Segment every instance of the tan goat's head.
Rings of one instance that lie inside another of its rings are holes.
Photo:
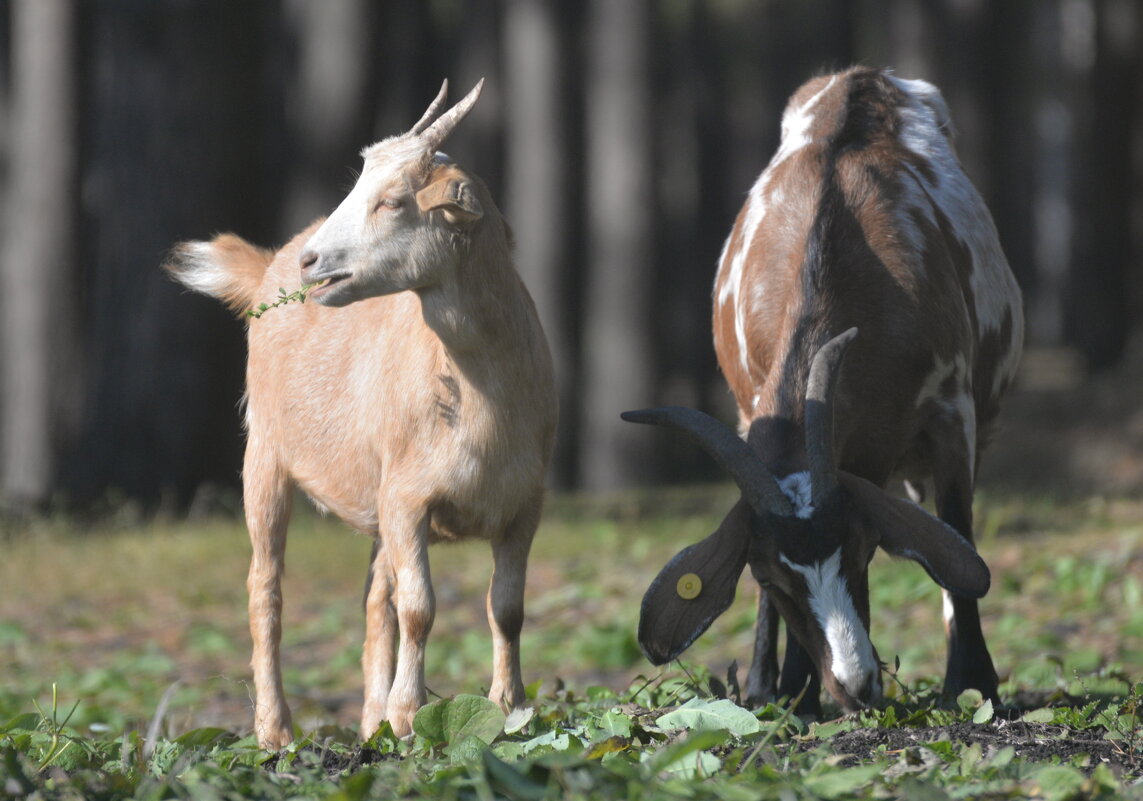
[[[447,80],[420,120],[407,133],[375,143],[363,150],[364,168],[353,189],[306,243],[300,257],[301,278],[305,284],[321,283],[308,296],[327,306],[342,306],[369,297],[431,287],[441,281],[444,273],[455,264],[455,249],[451,244],[454,235],[479,221],[484,213],[479,197],[484,192],[476,181],[437,150],[474,105],[483,87],[483,79],[455,107],[436,117],[447,96]]]
[[[857,332],[852,328],[824,345],[812,360],[804,410],[805,446],[809,470],[778,478],[771,474],[758,454],[730,428],[697,410],[678,407],[624,413],[628,421],[670,426],[688,432],[733,476],[743,495],[710,537],[681,551],[658,575],[644,595],[638,637],[646,657],[656,665],[668,662],[686,649],[732,603],[738,578],[747,564],[816,666],[824,686],[846,711],[856,711],[881,697],[880,663],[869,636],[868,566],[878,546],[894,555],[919,562],[937,583],[954,594],[981,598],[991,584],[988,568],[965,537],[913,503],[892,496],[875,485],[836,467],[833,444],[833,395],[843,354]]]

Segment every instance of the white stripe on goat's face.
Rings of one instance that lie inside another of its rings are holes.
[[[841,573],[841,548],[827,558],[813,565],[800,565],[780,555],[782,562],[803,577],[807,585],[809,606],[823,633],[830,650],[830,671],[851,696],[861,699],[871,685],[880,694],[880,670],[870,639],[853,601],[851,594]]]

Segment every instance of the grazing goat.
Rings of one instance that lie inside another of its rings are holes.
[[[536,310],[511,261],[511,232],[481,181],[436,150],[476,102],[482,83],[453,108],[433,121],[445,99],[448,82],[413,130],[365,148],[361,178],[331,216],[310,226],[274,255],[231,235],[179,245],[167,267],[179,281],[241,310],[300,281],[319,285],[308,293],[314,303],[285,305],[249,324],[246,414],[248,437],[243,470],[245,513],[253,550],[248,583],[256,697],[255,730],[262,747],[281,748],[294,738],[279,665],[281,580],[292,491],[295,486],[357,530],[375,537],[366,598],[365,689],[361,736],[367,739],[386,718],[398,736],[409,734],[415,712],[425,703],[424,648],[436,611],[426,547],[432,542],[472,538],[490,539],[494,565],[486,606],[494,642],[494,668],[489,697],[507,708],[526,702],[518,658],[527,557],[541,511],[544,477],[553,444],[557,410],[551,358]]]
[[[954,156],[948,108],[936,87],[879,70],[858,68],[813,79],[796,91],[783,114],[781,147],[753,188],[726,243],[714,287],[714,341],[720,365],[738,404],[741,439],[724,425],[694,410],[676,407],[625,414],[629,420],[673,426],[692,434],[734,477],[743,495],[713,535],[681,552],[658,576],[644,597],[639,636],[646,656],[658,665],[680,654],[730,604],[738,577],[747,563],[760,586],[755,653],[746,695],[754,704],[782,695],[794,697],[810,682],[800,710],[819,715],[821,684],[847,712],[874,703],[881,695],[880,661],[869,637],[868,566],[876,548],[919,562],[943,589],[948,655],[945,689],[951,695],[972,687],[996,701],[998,680],[982,633],[977,603],[990,587],[989,569],[973,548],[972,503],[978,460],[997,416],[999,400],[1013,379],[1023,345],[1021,295],[998,242],[993,220]],[[922,478],[932,477],[938,518],[883,491],[892,476],[902,476],[917,502]],[[775,607],[787,624],[788,644],[779,687]]]

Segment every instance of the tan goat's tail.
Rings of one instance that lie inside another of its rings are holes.
[[[219,299],[236,312],[243,313],[253,306],[266,271],[274,255],[272,251],[259,248],[232,234],[221,234],[209,242],[197,241],[181,243],[175,247],[163,265],[170,275],[190,289]]]

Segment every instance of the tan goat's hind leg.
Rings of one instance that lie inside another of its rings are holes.
[[[520,636],[524,615],[524,595],[528,556],[536,528],[538,514],[528,514],[517,520],[501,535],[492,540],[494,567],[486,602],[487,615],[493,638],[493,679],[488,697],[506,710],[525,705],[526,700],[520,662]]]
[[[363,740],[372,736],[386,716],[389,693],[393,682],[396,662],[398,626],[396,610],[393,601],[393,578],[386,552],[378,540],[375,545],[371,567],[371,584],[365,601],[366,635],[362,660],[365,696],[360,734]]]
[[[281,577],[283,573],[287,530],[291,504],[290,482],[281,470],[258,463],[248,451],[244,472],[244,502],[252,552],[247,584],[249,599],[249,621],[253,647],[252,664],[256,694],[255,707],[255,731],[260,747],[275,750],[285,747],[293,738],[291,715],[285,698],[280,665],[281,616],[282,608]]]
[[[403,513],[411,507],[397,503],[381,504],[385,512],[381,526],[383,550],[387,552],[393,583],[399,638],[396,668],[388,699],[386,714],[396,736],[403,737],[411,733],[413,717],[426,700],[424,673],[425,646],[435,618],[435,598],[432,586],[428,554],[429,516],[418,504],[414,513]],[[369,736],[363,724],[362,737]]]

